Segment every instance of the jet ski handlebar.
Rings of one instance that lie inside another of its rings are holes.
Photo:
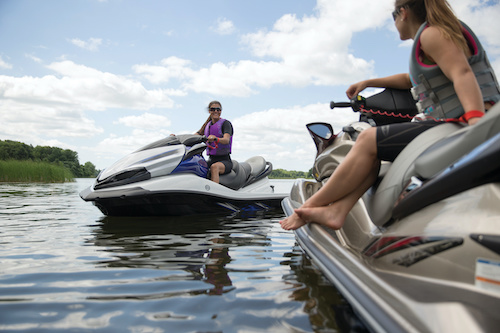
[[[366,98],[362,96],[358,95],[353,98],[348,102],[330,102],[330,108],[333,109],[336,107],[350,107],[355,112],[360,112],[360,117],[359,121],[363,121],[372,124],[379,125],[383,125],[391,123],[404,122],[410,121],[418,112],[414,99],[409,89],[397,89],[387,88],[380,92]]]
[[[365,98],[359,95],[354,98],[353,98],[348,102],[337,102],[331,101],[330,104],[330,108],[333,109],[336,107],[340,108],[344,108],[348,107],[352,108],[354,112],[356,112],[360,110],[364,104],[366,100]]]

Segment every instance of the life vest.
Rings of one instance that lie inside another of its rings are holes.
[[[427,22],[424,22],[419,29],[415,37],[410,59],[410,77],[413,87],[411,89],[414,99],[418,101],[416,104],[419,111],[430,117],[437,119],[458,118],[464,114],[464,110],[454,89],[453,84],[444,74],[437,64],[425,64],[421,61],[420,56],[422,52],[421,48],[420,37],[424,29],[428,27]],[[465,23],[461,22],[464,36],[472,52],[472,56],[468,60],[480,87],[484,101],[497,103],[500,99],[500,89],[496,78],[485,51],[477,37]]]
[[[206,125],[204,134],[207,138],[209,135],[213,135],[219,138],[222,138],[224,134],[222,132],[222,125],[227,120],[220,118],[214,125],[211,121]],[[229,144],[224,144],[218,143],[215,147],[207,146],[207,155],[226,155],[231,153],[232,143],[232,136],[231,136]]]

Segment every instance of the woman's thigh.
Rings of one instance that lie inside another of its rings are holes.
[[[414,122],[390,124],[377,127],[377,157],[381,160],[392,162],[409,143],[420,134],[431,128],[446,122],[426,121],[421,122]]]

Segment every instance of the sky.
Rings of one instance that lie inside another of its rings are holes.
[[[231,121],[234,131],[232,158],[241,162],[255,155],[262,155],[277,168],[306,171],[311,168],[316,152],[305,125],[312,122],[330,122],[336,131],[358,117],[349,109],[329,110],[330,101],[346,101],[345,92],[349,85],[364,79],[407,72],[411,41],[401,42],[391,15],[394,0],[254,0],[250,1],[218,0],[142,0],[0,0],[0,140],[14,140],[37,146],[54,146],[77,151],[81,165],[90,160],[98,169],[104,169],[128,153],[171,134],[195,133],[208,116],[207,107],[211,100],[219,100],[223,106],[222,117]],[[496,72],[500,74],[500,0],[449,0],[455,13],[475,31],[482,43]],[[367,96],[377,91],[368,89],[361,94]]]

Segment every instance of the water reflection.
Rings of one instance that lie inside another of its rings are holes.
[[[266,248],[278,247],[273,237],[276,233],[275,224],[282,215],[262,214],[257,217],[243,219],[239,216],[219,217],[127,218],[104,217],[93,229],[93,244],[108,253],[109,259],[95,262],[100,267],[168,270],[167,276],[155,277],[155,281],[199,281],[211,286],[203,288],[191,286],[189,290],[179,290],[179,284],[174,285],[172,292],[164,290],[156,295],[133,295],[137,299],[146,299],[176,297],[182,294],[193,296],[205,295],[214,296],[235,292],[241,296],[241,281],[234,286],[230,275],[245,273],[247,282],[251,280],[253,289],[272,295],[271,289],[276,288],[276,284],[265,285],[271,280],[281,279],[280,286],[275,291],[282,293],[286,288],[290,290],[289,299],[303,304],[302,311],[308,315],[310,323],[316,332],[327,332],[331,329],[347,332],[366,332],[354,314],[348,303],[296,246],[279,255],[279,265],[290,268],[289,273],[274,276],[272,265],[259,264],[259,260],[272,259]],[[155,318],[161,317],[178,318],[181,314],[169,311],[154,314]],[[123,295],[105,295],[92,299],[122,299]],[[249,265],[241,264],[242,260],[248,261]],[[231,252],[236,253],[234,259],[230,256]],[[283,282],[289,287],[284,287]]]
[[[99,247],[108,254],[107,259],[97,261],[95,266],[117,268],[122,267],[140,269],[158,269],[176,272],[177,280],[182,276],[182,280],[201,281],[212,286],[203,291],[210,295],[220,295],[234,289],[229,272],[250,272],[254,274],[266,274],[268,267],[259,272],[258,263],[254,262],[252,267],[227,269],[226,266],[232,262],[230,250],[237,247],[253,249],[244,255],[254,258],[264,252],[263,248],[271,246],[271,239],[267,236],[272,226],[272,218],[276,216],[266,212],[252,218],[243,219],[239,216],[182,217],[132,218],[121,218],[105,217],[94,228],[93,233],[94,237],[90,242]],[[199,294],[201,290],[197,289],[193,293]]]
[[[282,231],[277,222],[282,216],[282,212],[268,212],[254,215],[210,216],[163,218],[114,218],[102,216],[96,208],[80,199],[77,192],[86,184],[79,182],[68,184],[0,184],[1,225],[0,264],[0,330],[21,331],[53,331],[62,330],[188,332],[212,331],[311,332],[343,331],[341,324],[349,306],[294,244],[293,234]]]

